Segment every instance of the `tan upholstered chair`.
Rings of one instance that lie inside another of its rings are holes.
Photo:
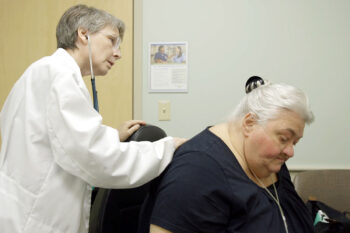
[[[340,211],[350,211],[350,170],[316,170],[312,171],[308,171],[302,172],[296,174],[293,180],[296,190],[305,203],[311,196],[317,199],[315,200],[321,201],[330,206]]]

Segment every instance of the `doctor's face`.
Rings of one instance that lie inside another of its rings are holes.
[[[95,33],[90,36],[90,40],[92,53],[92,58],[94,74],[97,76],[106,75],[115,63],[117,60],[121,58],[121,52],[119,46],[120,40],[119,33],[118,29],[114,30],[111,26],[107,26],[100,31]]]

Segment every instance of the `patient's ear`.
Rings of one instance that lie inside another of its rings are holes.
[[[257,120],[256,115],[251,113],[248,113],[243,117],[242,122],[242,129],[244,136],[249,136],[249,135],[254,129],[257,124]]]

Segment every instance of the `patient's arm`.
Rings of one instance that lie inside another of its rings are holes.
[[[173,233],[169,231],[156,225],[151,224],[150,227],[150,233]]]

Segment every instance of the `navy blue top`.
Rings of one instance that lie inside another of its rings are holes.
[[[175,154],[172,162],[161,176],[152,182],[152,190],[144,205],[140,218],[139,233],[149,232],[149,224],[152,223],[175,233],[197,233],[201,232],[216,233],[223,232],[256,233],[260,232],[279,233],[285,232],[283,221],[278,206],[265,190],[249,179],[231,151],[221,139],[206,129],[183,145]],[[279,197],[287,221],[289,233],[308,233],[313,232],[312,218],[305,205],[294,189],[287,167],[283,165],[278,175],[278,182],[275,183]],[[273,185],[268,189],[274,194]]]

